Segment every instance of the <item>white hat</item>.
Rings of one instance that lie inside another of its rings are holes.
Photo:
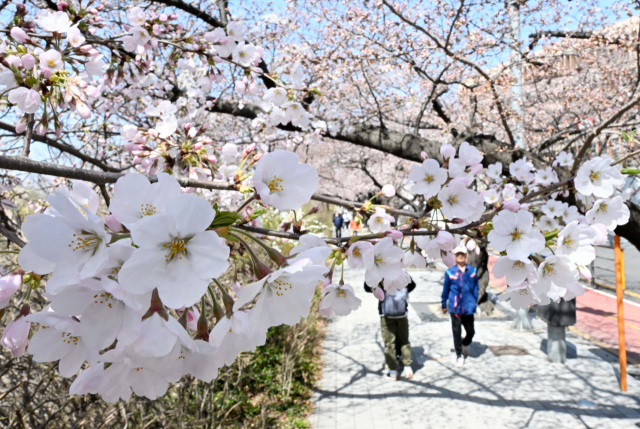
[[[461,244],[454,249],[453,252],[454,255],[460,253],[468,254],[467,253],[467,249],[465,245],[463,244]]]

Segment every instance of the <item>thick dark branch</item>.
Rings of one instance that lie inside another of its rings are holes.
[[[0,226],[0,233],[4,236],[10,241],[14,243],[20,247],[24,247],[26,244],[16,233],[8,229],[1,225]]]
[[[590,39],[595,34],[591,31],[540,31],[529,35],[529,38],[534,39],[539,39],[543,37],[565,38],[582,39]]]
[[[191,5],[180,0],[152,0],[152,2],[157,3],[161,3],[171,7],[174,7],[190,14],[200,19],[205,22],[214,27],[224,27],[223,23],[218,19],[214,17]]]
[[[124,169],[112,167],[83,153],[79,150],[70,145],[62,143],[50,138],[33,133],[30,140],[38,141],[63,152],[70,154],[85,162],[89,163],[98,167],[105,171],[116,172],[124,171]],[[4,122],[0,122],[0,129],[6,130],[15,134],[15,127]]]
[[[35,161],[19,156],[0,156],[0,169],[14,170],[33,173],[86,181],[100,185],[111,183],[115,183],[124,173],[103,172],[87,170],[49,163]],[[238,190],[237,186],[233,184],[194,180],[183,178],[176,178],[182,187],[187,187],[214,190],[227,190],[231,191]],[[315,194],[310,198],[313,200],[338,205],[352,209],[359,210],[363,204],[319,194]],[[414,212],[390,208],[386,211],[390,213],[412,217],[416,217],[419,215]],[[157,176],[150,175],[146,177],[152,182],[157,182]]]
[[[442,142],[423,138],[415,134],[403,133],[375,126],[367,126],[361,125],[339,132],[335,136],[325,132],[324,137],[378,150],[407,160],[422,163],[421,152],[426,152],[428,157],[442,161],[440,153]],[[511,163],[524,156],[538,166],[542,165],[543,161],[535,154],[518,150],[507,150],[507,145],[490,135],[480,134],[469,135],[463,134],[456,137],[453,143],[457,146],[465,140],[476,147],[485,154],[483,161],[484,166],[500,161],[506,168]],[[257,105],[245,104],[242,108],[235,102],[219,98],[208,110],[212,112],[228,114],[248,119],[254,119],[260,114],[267,113]],[[290,124],[277,126],[283,131],[301,132],[305,131],[288,123]]]

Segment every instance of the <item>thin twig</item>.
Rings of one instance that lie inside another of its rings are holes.
[[[35,125],[35,118],[34,114],[28,114],[27,117],[27,126],[25,134],[23,141],[23,146],[21,156],[28,157],[30,153],[30,146],[32,138],[34,123]]]

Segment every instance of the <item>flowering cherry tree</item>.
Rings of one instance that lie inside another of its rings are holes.
[[[36,362],[58,362],[60,377],[75,377],[70,394],[98,393],[106,402],[130,399],[131,393],[153,399],[164,395],[169,385],[188,374],[206,382],[215,379],[219,368],[232,364],[239,354],[264,344],[269,327],[296,324],[309,313],[316,290],[322,290],[321,314],[347,316],[361,305],[343,276],[344,266],[365,269],[365,278],[378,300],[411,282],[403,267],[424,268],[427,261],[454,265],[453,249],[464,244],[473,253],[488,247],[501,255],[493,271],[510,285],[502,297],[516,308],[573,298],[584,291],[579,281],[591,276],[588,266],[595,258],[594,246],[604,242],[608,234],[631,221],[629,193],[624,191],[625,177],[640,171],[622,167],[636,152],[615,159],[592,150],[592,143],[606,128],[627,115],[640,98],[621,105],[611,102],[611,114],[584,137],[578,150],[559,151],[557,159],[495,142],[499,136],[514,140],[500,92],[482,66],[451,51],[460,48],[444,41],[393,2],[377,1],[372,15],[395,17],[398,31],[416,30],[447,58],[475,70],[491,88],[495,112],[486,114],[498,137],[461,133],[447,125],[452,141],[429,140],[414,133],[409,147],[402,132],[387,126],[380,106],[377,125],[350,124],[345,112],[352,108],[338,90],[350,82],[326,71],[339,85],[314,86],[317,65],[308,59],[309,51],[292,49],[285,38],[281,57],[259,42],[278,43],[267,27],[273,17],[252,26],[252,20],[231,19],[227,9],[207,4],[201,9],[178,0],[166,0],[129,8],[58,1],[42,7],[15,4],[0,43],[0,78],[7,121],[0,126],[17,137],[7,140],[0,164],[7,172],[6,204],[30,172],[50,191],[44,200],[30,199],[20,232],[8,222],[0,230],[17,248],[17,266],[0,278],[0,307],[14,306],[16,317],[6,323],[1,342],[16,358],[28,352]],[[386,184],[358,202],[318,190],[327,176],[296,150],[302,140],[312,151],[335,140],[375,149],[412,161],[404,184]],[[310,200],[338,205],[353,211],[371,232],[357,237],[318,237],[304,228]],[[278,231],[265,228],[261,220],[267,209],[291,216]],[[272,243],[273,237],[300,241],[286,257]],[[374,100],[384,81],[369,82],[364,65],[361,74]],[[428,100],[442,120],[447,117],[434,91]],[[54,155],[31,148],[36,142],[56,151]],[[331,13],[357,12],[358,2]],[[46,298],[44,307],[33,306],[35,295]],[[442,16],[452,15],[447,5],[437,4]],[[308,1],[303,8],[322,7],[323,1]],[[236,119],[250,120],[248,131],[237,125]],[[454,21],[470,11],[462,3]],[[326,40],[338,37],[327,29]],[[403,208],[382,203],[399,201]],[[397,76],[406,81],[406,70]]]

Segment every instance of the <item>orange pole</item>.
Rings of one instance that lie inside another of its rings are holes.
[[[615,248],[616,289],[617,301],[618,326],[619,342],[620,381],[621,391],[627,391],[627,381],[626,368],[627,364],[626,360],[626,349],[624,327],[624,316],[623,297],[625,285],[624,270],[624,256],[620,244],[620,238],[617,234],[614,238]]]

